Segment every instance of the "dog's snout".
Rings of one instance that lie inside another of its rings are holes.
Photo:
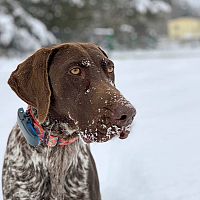
[[[136,111],[134,107],[130,104],[122,106],[120,105],[116,105],[116,106],[113,110],[113,114],[112,119],[115,124],[116,122],[116,125],[125,126],[129,124],[131,124],[131,123],[133,120],[136,114]]]

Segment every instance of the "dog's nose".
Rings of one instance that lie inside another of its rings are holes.
[[[136,114],[136,110],[131,104],[128,104],[124,105],[116,105],[114,109],[113,108],[113,112],[112,119],[113,123],[121,127],[122,126],[127,126],[131,124]]]
[[[136,109],[130,104],[126,104],[128,105],[117,105],[115,109],[114,110],[112,118],[112,123],[117,126],[123,129],[121,131],[120,133],[119,136],[120,139],[126,139],[128,136],[130,132],[130,127],[133,120],[136,114]]]

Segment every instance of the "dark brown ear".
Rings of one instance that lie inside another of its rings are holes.
[[[22,63],[18,65],[17,69],[13,72],[12,73],[8,81],[8,83],[18,96],[28,104],[34,107],[38,110],[38,119],[40,123],[44,122],[49,110],[51,92],[48,79],[48,71],[49,59],[52,53],[52,49],[44,48],[39,50],[27,59]]]

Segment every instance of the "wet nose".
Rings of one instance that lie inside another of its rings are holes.
[[[136,114],[136,109],[130,104],[126,104],[128,105],[116,105],[114,109],[113,108],[113,112],[112,119],[113,123],[119,126],[126,126],[132,123],[133,120]]]

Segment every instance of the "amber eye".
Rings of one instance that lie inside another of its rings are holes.
[[[111,66],[107,68],[108,73],[112,73],[114,70],[114,68],[115,67]]]
[[[81,69],[77,67],[73,68],[70,70],[70,72],[73,76],[74,75],[80,75],[81,73]]]

